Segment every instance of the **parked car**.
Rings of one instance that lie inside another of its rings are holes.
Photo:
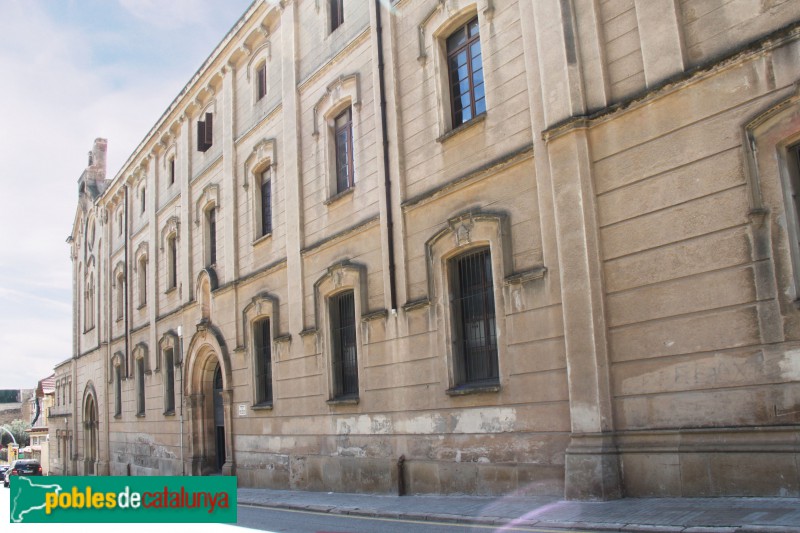
[[[8,465],[0,465],[0,480],[4,480],[6,475],[7,470],[9,470],[10,466]]]
[[[11,467],[6,473],[3,482],[5,488],[9,487],[10,481],[10,477],[18,475],[27,476],[39,476],[43,475],[42,467],[38,461],[29,459],[22,459],[14,462]]]

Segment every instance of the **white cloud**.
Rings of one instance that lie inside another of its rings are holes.
[[[208,22],[211,14],[210,4],[212,0],[171,0],[167,2],[160,0],[119,0],[120,5],[133,15],[149,24],[162,29],[175,29]]]

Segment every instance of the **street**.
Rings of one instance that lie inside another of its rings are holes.
[[[411,521],[400,519],[374,518],[294,510],[267,508],[239,504],[237,525],[279,533],[376,533],[461,533],[518,532],[556,532],[549,529],[504,526],[473,526],[475,525]]]

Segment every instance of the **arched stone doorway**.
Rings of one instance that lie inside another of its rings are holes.
[[[83,431],[84,433],[83,452],[84,475],[95,475],[97,462],[99,441],[98,437],[99,423],[97,403],[93,390],[87,390],[84,396],[83,409]]]
[[[186,372],[185,392],[187,401],[188,429],[187,435],[189,455],[186,459],[187,472],[193,475],[210,475],[218,473],[225,475],[233,475],[235,471],[231,432],[232,406],[231,365],[223,340],[214,327],[208,324],[201,324],[189,345]]]

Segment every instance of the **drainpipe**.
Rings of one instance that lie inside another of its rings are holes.
[[[391,187],[388,132],[387,119],[387,108],[385,94],[385,79],[382,37],[381,6],[380,0],[375,0],[376,12],[376,28],[378,63],[381,122],[381,131],[383,146],[383,158],[385,185],[387,226],[387,244],[388,252],[391,310],[396,313],[397,306],[396,285],[392,205],[391,196]]]
[[[180,361],[180,413],[179,417],[180,431],[180,456],[182,471],[182,475],[185,476],[184,447],[184,415],[183,411],[184,401],[184,350],[183,343],[182,326],[178,325],[177,331],[179,339]]]
[[[129,190],[127,185],[123,185],[124,195],[124,254],[125,276],[125,287],[124,296],[125,302],[124,311],[125,343],[125,375],[126,379],[130,377],[129,366],[130,328],[130,300],[129,295],[130,287],[129,278],[130,274],[129,261],[129,215],[128,211],[129,197]]]

